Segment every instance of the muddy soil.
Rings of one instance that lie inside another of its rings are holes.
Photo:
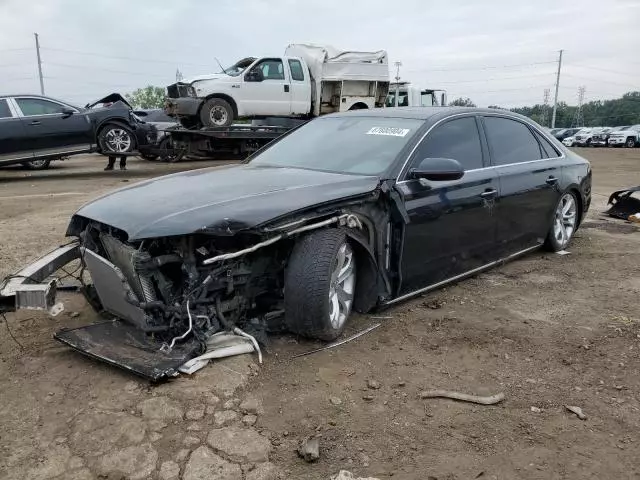
[[[343,467],[361,476],[401,479],[625,479],[640,478],[640,306],[640,228],[602,215],[609,192],[640,182],[640,149],[580,149],[580,153],[592,161],[594,172],[593,208],[566,256],[538,252],[486,273],[374,315],[358,316],[350,322],[348,334],[381,322],[376,330],[342,347],[295,359],[290,357],[320,345],[289,336],[273,337],[262,367],[249,355],[218,363],[189,378],[179,378],[155,388],[123,372],[71,352],[50,337],[59,327],[87,324],[96,317],[81,299],[68,297],[67,310],[56,319],[29,312],[7,315],[8,324],[21,349],[0,324],[0,479],[186,478],[287,478],[326,479]],[[0,277],[63,242],[68,216],[85,201],[127,182],[204,164],[196,162],[168,165],[132,160],[128,172],[101,172],[103,158],[89,156],[60,164],[47,173],[0,170]],[[507,398],[496,406],[483,406],[442,399],[420,399],[420,391],[433,388],[488,395],[503,392]],[[311,465],[296,456],[298,442],[310,436],[320,437],[320,459]],[[588,418],[584,421],[565,409],[565,405],[580,406]]]

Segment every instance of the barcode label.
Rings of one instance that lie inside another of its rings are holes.
[[[390,136],[405,137],[409,133],[410,129],[390,127],[373,127],[365,134],[372,135],[383,135]]]

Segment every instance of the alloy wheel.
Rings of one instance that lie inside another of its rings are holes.
[[[106,142],[111,152],[120,153],[124,153],[129,151],[131,147],[132,141],[130,134],[126,130],[119,128],[111,128],[107,133],[105,137]]]
[[[577,218],[577,207],[575,197],[570,193],[565,193],[561,198],[556,209],[553,230],[553,234],[559,245],[563,248],[567,246],[575,230]]]
[[[353,303],[356,277],[355,258],[353,251],[349,244],[345,241],[338,251],[331,276],[331,281],[329,293],[329,313],[331,325],[335,329],[340,329],[343,325],[350,314]]]

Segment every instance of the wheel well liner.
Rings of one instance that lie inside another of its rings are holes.
[[[368,105],[367,105],[363,102],[356,102],[358,103],[354,103],[349,109],[350,110],[369,109]]]
[[[367,241],[359,232],[345,229],[345,233],[352,247],[357,259],[357,277],[355,294],[354,299],[354,309],[362,314],[370,311],[376,306],[379,295],[379,286],[384,284],[380,278],[378,267],[375,257]]]

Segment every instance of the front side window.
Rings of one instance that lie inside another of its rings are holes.
[[[24,116],[32,116],[63,113],[64,106],[55,102],[43,99],[35,98],[17,98],[16,101]]]
[[[266,60],[259,63],[255,68],[261,69],[265,80],[284,80],[285,78],[283,64],[281,60],[271,59],[273,60]]]
[[[297,81],[304,81],[304,71],[301,62],[298,60],[290,60],[288,61],[291,72],[292,80]]]
[[[269,147],[251,160],[251,165],[300,168],[325,171],[365,175],[378,175],[388,170],[394,163],[403,149],[423,124],[423,120],[379,117],[349,117],[322,117],[309,122],[290,134],[275,142]]]
[[[524,162],[542,159],[542,157],[540,145],[528,127],[523,123],[508,118],[488,116],[484,118],[486,134],[491,150],[494,165],[504,165]]]
[[[445,158],[457,160],[467,170],[483,168],[483,162],[482,149],[475,117],[465,117],[448,121],[434,128],[418,147],[414,155],[414,163],[419,163],[427,158]]]
[[[11,118],[12,114],[9,108],[8,103],[6,99],[0,99],[0,118]]]

